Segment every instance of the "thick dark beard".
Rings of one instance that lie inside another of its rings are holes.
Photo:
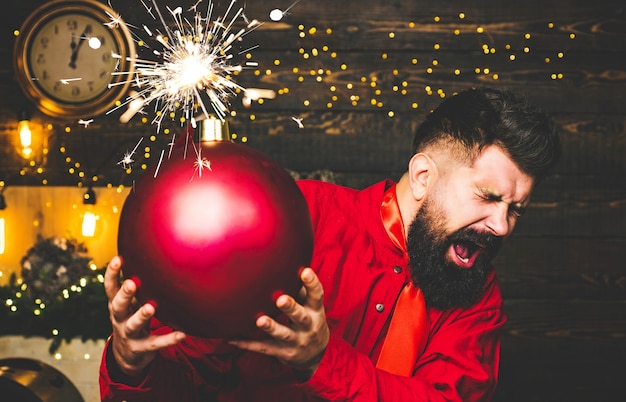
[[[501,238],[487,234],[482,234],[467,228],[462,229],[450,235],[446,234],[443,230],[445,220],[435,212],[431,203],[425,202],[410,226],[407,238],[407,248],[412,280],[422,291],[427,305],[440,310],[468,307],[476,303],[483,294],[487,277],[493,269],[490,262],[499,249],[502,242]],[[448,260],[446,256],[450,245],[459,241],[468,242],[485,246],[485,250],[480,254],[471,268],[467,269],[460,268]]]

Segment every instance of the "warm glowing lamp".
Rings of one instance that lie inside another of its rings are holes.
[[[82,224],[82,228],[81,232],[84,237],[94,237],[95,234],[96,224],[98,218],[91,210],[86,210],[83,216]],[[88,205],[96,205],[96,196],[94,190],[90,186],[83,197],[83,204]]]
[[[82,235],[85,237],[94,237],[95,233],[97,217],[94,213],[90,211],[86,211],[84,214],[82,224]]]
[[[4,254],[6,246],[5,239],[6,239],[5,226],[5,220],[3,216],[0,216],[0,255]],[[0,210],[2,210],[6,209],[6,201],[3,194],[0,191]]]
[[[25,158],[29,158],[32,154],[32,147],[31,149],[32,141],[32,132],[30,126],[30,117],[28,113],[22,110],[19,115],[18,122],[18,131],[20,139],[20,143],[22,148],[22,153]]]

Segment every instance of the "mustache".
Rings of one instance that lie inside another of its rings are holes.
[[[474,229],[468,228],[463,228],[448,236],[448,241],[451,243],[470,243],[490,251],[498,250],[501,246],[504,238],[485,232],[480,232]]]

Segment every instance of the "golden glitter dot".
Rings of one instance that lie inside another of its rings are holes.
[[[391,39],[395,38],[395,34],[394,32],[390,32],[388,35],[390,39],[391,37]]]
[[[459,34],[460,36],[461,31],[459,29],[455,29],[454,31],[454,35],[458,36]]]
[[[346,87],[347,89],[351,89],[353,88],[353,84],[352,83],[348,83],[347,85],[346,83]]]
[[[479,26],[476,30],[477,32],[478,33],[482,34],[484,32],[484,28]]]
[[[71,132],[71,128],[68,126],[66,126],[64,131],[67,133]]]
[[[439,16],[435,16],[434,19],[435,22],[439,22],[440,21],[440,17]]]
[[[304,59],[309,59],[310,57],[311,56],[307,53],[306,52],[303,56]]]
[[[337,57],[337,53],[335,52],[331,52],[331,58],[335,58]]]
[[[554,29],[554,23],[550,22],[548,24],[548,28],[552,29],[553,27]]]
[[[526,33],[524,36],[524,38],[528,40],[529,39],[531,38],[531,34],[530,33]]]
[[[312,55],[315,57],[317,57],[319,53],[318,49],[317,48],[313,48],[311,51]]]
[[[459,74],[460,76],[461,72],[459,69],[455,69],[454,72],[454,74],[458,76]]]
[[[435,67],[436,66],[439,64],[438,60],[434,59],[433,58],[432,63]]]
[[[401,92],[402,95],[407,95],[407,93],[408,93],[406,89],[403,89]]]
[[[327,45],[324,45],[322,48],[323,51],[326,52],[330,49],[329,48]]]
[[[570,33],[570,36],[569,34],[570,39],[575,39],[576,35],[574,33]]]
[[[555,73],[551,74],[551,79],[555,80],[557,77]]]
[[[427,73],[430,74],[434,71],[433,70],[431,67],[428,67],[426,70]]]
[[[317,28],[315,27],[311,27],[308,31],[309,34],[312,35],[316,33],[317,32]]]
[[[331,28],[327,28],[326,30],[326,34],[330,35],[333,32]]]
[[[303,102],[304,106],[308,106],[310,105],[310,101],[308,100],[304,100]]]
[[[522,50],[526,53],[529,53],[530,52],[530,48],[528,47],[526,47]]]
[[[388,57],[389,56],[385,53],[384,52],[381,56],[382,59],[387,59]]]
[[[317,82],[322,82],[323,78],[321,76],[317,76],[316,79]]]
[[[300,24],[299,23],[298,28],[299,30],[303,30],[304,29],[304,25]]]
[[[564,57],[564,53],[563,52],[559,52],[558,54],[557,52],[557,56],[558,58],[562,58]]]
[[[304,77],[303,76],[299,76],[298,78],[298,82],[303,82],[304,81]]]
[[[326,105],[326,107],[330,109],[331,108],[333,107],[333,103],[332,102],[328,102]]]
[[[488,74],[489,74],[490,70],[489,68],[484,68],[484,69],[483,71],[485,75]]]
[[[416,26],[415,22],[411,21],[411,23],[410,21],[408,25],[409,27],[410,28],[414,28]]]
[[[465,13],[461,12],[460,14],[459,12],[459,17],[460,19],[464,19],[465,17]]]
[[[299,35],[300,38],[304,38],[306,36],[304,32],[300,32]]]
[[[548,57],[547,57],[544,59],[545,63],[550,63],[551,61],[552,60]]]
[[[340,67],[341,70],[345,71],[347,69],[347,65],[346,64],[342,64]]]
[[[297,73],[299,72],[299,68],[298,67],[294,67],[293,69],[292,67],[292,71],[293,73]]]
[[[510,60],[513,61],[517,58],[516,57],[514,54],[511,54],[509,57]]]
[[[510,44],[506,44],[505,47],[505,49],[510,50],[511,49],[511,45]]]
[[[378,90],[375,90],[375,95],[379,96],[380,94],[381,96],[382,92],[380,89],[376,89]]]
[[[271,75],[272,73],[271,69],[266,69],[265,71],[265,75]]]
[[[16,37],[20,35],[20,31],[16,29],[16,30],[13,31],[13,35]]]
[[[253,121],[257,118],[256,117],[254,114],[251,114],[249,117],[250,120]]]
[[[277,66],[281,64],[281,61],[279,59],[275,59],[274,61],[274,65],[275,65]]]
[[[395,115],[394,111],[388,111],[387,115],[389,116],[387,117],[394,117]]]
[[[419,63],[419,60],[415,58],[414,57],[411,61],[413,65],[415,65]]]
[[[498,80],[499,78],[499,74],[495,73],[497,74],[493,74],[493,77],[492,75],[493,80]]]

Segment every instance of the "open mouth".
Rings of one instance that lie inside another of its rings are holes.
[[[449,249],[449,256],[451,260],[459,267],[467,269],[472,267],[478,257],[485,249],[477,244],[470,242],[460,241],[452,243]]]

